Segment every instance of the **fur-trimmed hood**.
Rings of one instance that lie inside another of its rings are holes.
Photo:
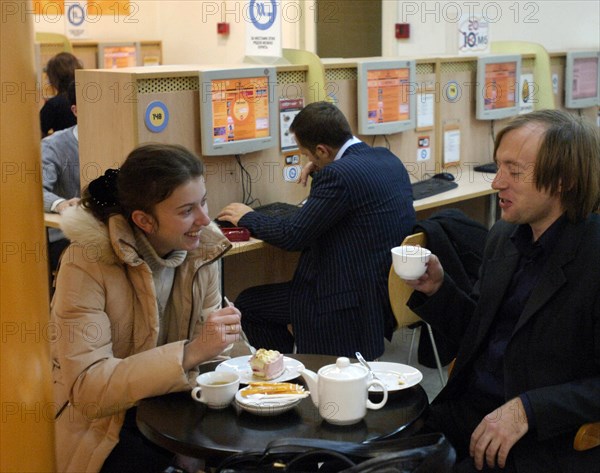
[[[87,250],[94,253],[94,257],[100,262],[107,264],[124,263],[133,266],[140,265],[143,261],[136,247],[135,236],[130,224],[122,215],[114,215],[110,217],[107,225],[96,219],[90,211],[78,205],[66,209],[61,216],[60,228],[69,240],[82,246]],[[221,256],[233,246],[224,236],[216,224],[212,223],[202,230],[200,247],[189,254],[189,257],[200,259],[199,263],[211,261]]]

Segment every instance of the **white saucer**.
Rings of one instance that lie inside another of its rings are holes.
[[[240,382],[243,384],[248,384],[252,382],[265,382],[264,378],[261,378],[253,375],[249,362],[251,355],[246,355],[226,360],[224,361],[217,366],[215,371],[224,371],[237,373],[240,377]],[[300,376],[300,372],[304,369],[304,365],[297,360],[290,358],[284,356],[284,370],[283,374],[276,378],[266,381],[269,382],[285,382],[296,378]]]
[[[411,366],[403,364],[390,362],[369,362],[370,366],[377,376],[385,385],[389,392],[403,390],[419,384],[423,377],[422,373],[417,369]],[[375,392],[380,392],[383,390],[378,386],[372,386],[368,391]],[[360,365],[358,362],[356,365]]]
[[[243,389],[237,392],[235,398],[236,404],[242,409],[253,414],[261,416],[272,416],[280,414],[290,410],[300,403],[303,398],[291,398],[293,399],[276,398],[268,399],[270,398],[253,399],[241,396]]]

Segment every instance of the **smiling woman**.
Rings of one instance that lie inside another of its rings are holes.
[[[63,257],[58,273],[52,318],[60,328],[70,327],[72,337],[57,338],[53,343],[55,402],[64,407],[57,421],[56,440],[59,471],[122,472],[161,471],[174,461],[171,453],[143,441],[135,423],[135,405],[141,398],[191,389],[198,364],[219,355],[230,344],[239,339],[240,315],[236,307],[221,308],[220,279],[215,262],[232,246],[208,217],[203,167],[198,157],[181,146],[151,144],[139,147],[131,152],[119,170],[109,169],[84,190],[81,206],[71,208],[63,214],[61,227],[72,243]],[[93,324],[96,336],[90,337],[88,327]],[[72,450],[79,453],[67,457]],[[93,415],[88,410],[94,404]]]

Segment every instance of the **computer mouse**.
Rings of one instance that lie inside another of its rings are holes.
[[[448,181],[454,181],[455,177],[451,173],[445,172],[441,172],[443,173],[438,173],[432,176],[432,178],[436,179],[440,179]]]

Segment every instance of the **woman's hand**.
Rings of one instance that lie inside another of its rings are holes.
[[[199,333],[195,338],[185,345],[183,361],[183,367],[186,372],[201,363],[213,358],[222,352],[227,346],[239,340],[241,329],[241,314],[239,310],[233,306],[228,306],[213,312],[209,314]]]
[[[444,270],[438,258],[433,253],[428,260],[426,273],[417,280],[403,280],[406,284],[415,290],[423,293],[428,296],[434,295],[442,285],[444,277]]]

